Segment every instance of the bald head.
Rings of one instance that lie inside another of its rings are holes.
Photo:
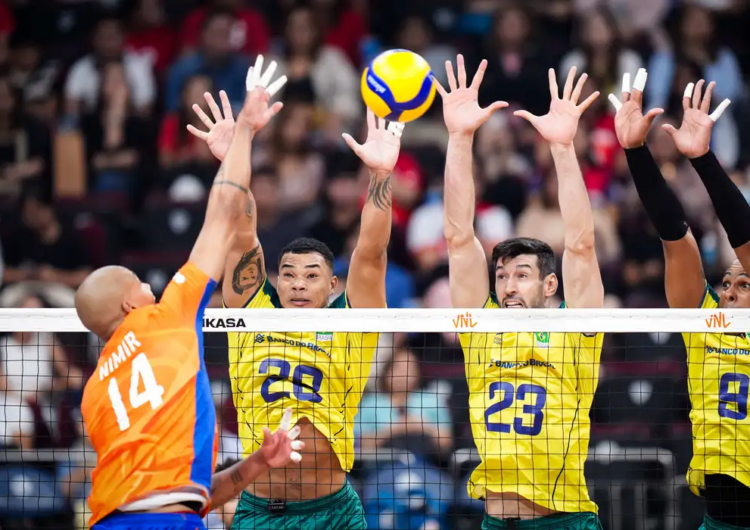
[[[75,305],[77,313],[85,327],[104,340],[108,340],[128,313],[134,309],[154,303],[154,297],[149,288],[144,288],[137,276],[127,268],[116,266],[108,266],[96,270],[87,277],[78,289],[75,296]]]

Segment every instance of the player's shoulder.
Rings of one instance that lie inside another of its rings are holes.
[[[277,290],[275,288],[268,278],[265,278],[259,289],[252,295],[244,305],[243,308],[262,309],[282,308]]]
[[[349,302],[348,297],[346,291],[337,297],[331,302],[329,304],[329,308],[334,309],[343,309],[352,308]]]
[[[719,296],[713,288],[706,282],[705,288],[701,302],[700,308],[707,309],[714,309],[719,307],[720,300]]]

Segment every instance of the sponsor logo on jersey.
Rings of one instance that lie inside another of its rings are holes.
[[[492,368],[495,367],[505,369],[518,369],[530,366],[535,367],[543,367],[555,369],[554,365],[548,362],[539,360],[533,358],[529,360],[520,362],[516,361],[511,362],[499,360],[491,359],[488,368]]]
[[[715,353],[725,355],[733,355],[735,356],[740,355],[745,356],[750,355],[750,350],[746,349],[736,348],[715,348],[708,346],[706,348],[706,352],[710,354]]]
[[[534,334],[536,342],[536,345],[545,348],[549,348],[549,333],[545,332],[538,332]]]
[[[223,329],[242,328],[246,327],[246,325],[243,318],[203,318],[203,328],[219,329]]]
[[[263,344],[264,342],[282,344],[293,347],[300,348],[305,348],[315,352],[319,352],[324,354],[330,358],[330,353],[316,344],[305,342],[284,337],[275,337],[271,335],[260,334],[256,334],[254,341],[255,344]]]
[[[333,339],[333,332],[317,332],[316,335],[316,341],[319,342],[331,342]]]

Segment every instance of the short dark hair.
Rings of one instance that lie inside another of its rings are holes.
[[[321,255],[325,260],[328,266],[333,269],[334,256],[332,252],[326,244],[316,239],[306,237],[302,237],[294,240],[285,246],[279,254],[278,263],[280,267],[282,259],[286,254],[309,254],[316,253]]]
[[[226,8],[221,7],[213,8],[208,12],[201,25],[201,32],[203,33],[213,22],[217,18],[225,17],[233,20],[233,22],[237,18],[236,14],[233,10]]]
[[[512,259],[522,255],[536,255],[540,271],[540,275],[542,279],[556,271],[556,258],[553,250],[548,244],[540,240],[532,238],[519,237],[506,240],[500,243],[493,248],[492,257],[492,264],[496,268],[499,260]]]

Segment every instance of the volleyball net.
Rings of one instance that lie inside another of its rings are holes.
[[[208,309],[203,320],[205,358],[220,430],[218,466],[241,459],[248,418],[235,410],[230,373],[252,373],[259,378],[264,407],[299,406],[325,407],[328,402],[346,403],[347,410],[359,404],[352,431],[325,434],[338,440],[337,453],[353,451],[354,465],[347,478],[361,500],[370,529],[480,529],[485,502],[469,495],[467,482],[475,492],[514,475],[512,489],[541,496],[550,491],[565,512],[577,501],[586,510],[573,474],[560,464],[586,460],[583,479],[606,530],[698,528],[703,515],[702,501],[690,491],[685,476],[693,453],[684,334],[740,333],[750,328],[750,313],[739,311],[672,310],[355,310],[242,310]],[[97,458],[84,429],[80,409],[83,385],[95,372],[102,344],[83,328],[72,309],[0,310],[0,528],[84,529],[88,517],[86,503]],[[746,419],[748,385],[737,377],[721,387],[725,416],[738,423]],[[212,513],[205,522],[210,529],[229,528],[235,505],[231,504]],[[234,353],[227,333],[248,333],[254,348],[250,356]],[[321,463],[303,459],[302,489],[312,487],[304,481]],[[581,428],[574,433],[567,423],[571,408],[591,423],[574,418]],[[352,351],[367,348],[361,336],[377,332],[375,351]],[[318,354],[305,359],[290,353],[302,347]],[[580,350],[583,336],[602,353]],[[584,456],[581,441],[590,428],[590,442]],[[739,365],[749,351],[731,351]],[[361,399],[332,394],[352,393],[362,389]],[[327,377],[346,379],[346,385],[323,380]],[[351,386],[352,367],[361,384]],[[251,372],[240,370],[242,363],[252,363]],[[487,457],[481,474],[481,451]],[[587,336],[601,332],[602,340]]]

